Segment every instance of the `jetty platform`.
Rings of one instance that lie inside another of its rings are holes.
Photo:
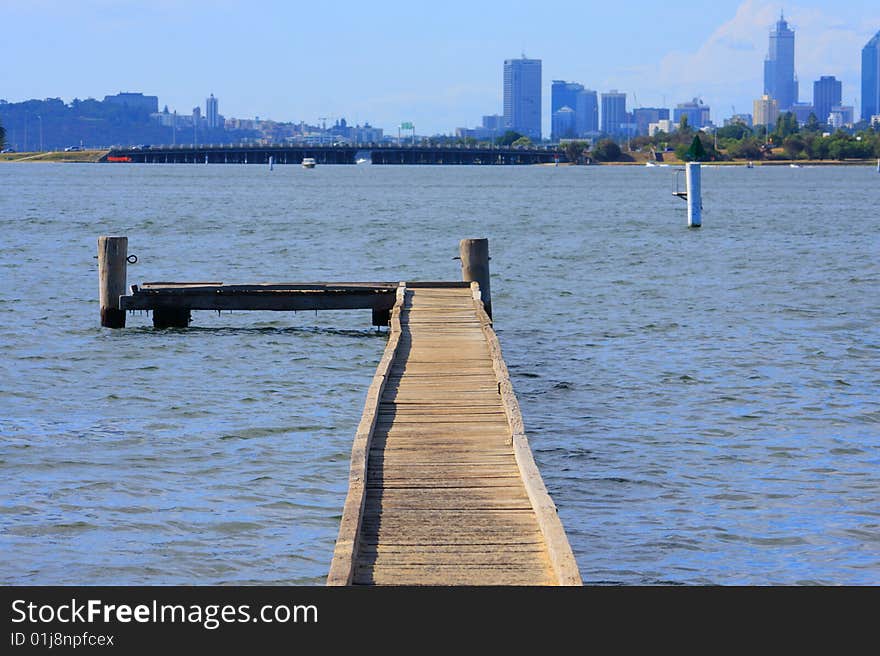
[[[102,326],[124,328],[126,310],[152,310],[155,328],[188,327],[193,310],[254,310],[371,309],[374,324],[390,326],[388,340],[369,389],[353,443],[347,492],[327,585],[581,585],[580,574],[556,508],[545,487],[528,443],[522,417],[492,322],[486,240],[462,240],[463,282],[280,283],[229,285],[217,282],[157,282],[132,285],[129,295],[118,291],[125,288],[126,237],[99,238],[99,269]]]
[[[522,418],[494,330],[481,302],[478,282],[436,286],[410,283],[400,285],[391,317],[391,335],[370,387],[353,448],[348,492],[328,581],[328,585],[369,584],[418,585],[581,585],[581,579],[561,523],[536,467],[524,432]]]

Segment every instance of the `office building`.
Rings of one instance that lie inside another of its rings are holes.
[[[576,112],[579,94],[584,91],[583,85],[578,83],[568,82],[561,80],[553,80],[551,87],[551,139],[556,140],[560,138],[568,138],[573,137],[578,129]],[[573,111],[573,115],[570,117],[574,122],[570,129],[571,134],[557,134],[553,128],[553,117],[565,106]]]
[[[632,121],[636,126],[634,131],[636,135],[648,135],[648,132],[650,124],[669,119],[669,110],[664,108],[641,107],[633,109],[632,114]]]
[[[764,93],[777,101],[779,111],[788,111],[798,100],[798,85],[794,70],[795,48],[795,33],[789,27],[782,14],[774,29],[770,33],[768,54],[764,63]]]
[[[124,92],[111,96],[105,96],[103,102],[122,107],[129,112],[148,114],[158,113],[158,96],[146,96],[142,93],[134,93]]]
[[[618,92],[617,90],[611,90],[610,92],[601,94],[601,131],[609,135],[619,136],[625,133],[625,126],[628,122],[626,107],[626,94]]]
[[[504,119],[502,115],[495,114],[493,115],[484,115],[482,118],[482,128],[487,130],[499,132],[499,134],[503,133],[504,125]]]
[[[724,119],[724,127],[728,126],[738,124],[744,125],[750,128],[753,126],[753,118],[752,114],[733,114],[730,118]]]
[[[221,123],[219,117],[218,106],[219,104],[217,99],[211,94],[209,98],[206,99],[206,113],[207,127],[210,129],[215,129],[221,127]]]
[[[558,80],[554,80],[551,86],[551,111],[553,115],[563,107],[568,107],[574,111],[574,136],[580,137],[590,135],[595,136],[599,130],[599,112],[598,95],[596,91],[584,88],[582,84]],[[550,138],[557,139],[561,136],[553,133]]]
[[[584,89],[577,94],[575,111],[576,113],[576,130],[579,136],[596,136],[599,131],[599,108],[598,95],[595,90],[588,89]]]
[[[671,119],[662,119],[657,122],[649,124],[648,129],[648,136],[652,137],[661,132],[667,134],[671,134],[677,130],[677,126]]]
[[[578,93],[584,90],[584,86],[578,83],[568,82],[560,80],[553,80],[551,86],[551,113],[555,113],[563,107],[568,107],[574,109],[576,106]]]
[[[880,114],[880,30],[865,46],[862,51],[861,84],[861,119],[868,121],[875,115]]]
[[[803,103],[799,102],[793,104],[789,111],[793,113],[799,125],[805,125],[809,120],[810,115],[815,115],[815,108],[813,103]]]
[[[765,93],[762,98],[754,101],[753,113],[754,119],[754,126],[764,126],[772,129],[775,125],[779,114],[779,110],[778,101]]]
[[[813,100],[814,112],[819,122],[824,124],[828,122],[832,106],[840,105],[842,101],[842,83],[833,76],[821,76],[819,80],[815,81],[813,85]]]
[[[854,123],[854,106],[846,106],[836,105],[831,108],[829,116],[828,123],[833,129],[839,129],[845,127],[852,127]]]
[[[710,114],[710,107],[706,105],[699,98],[695,98],[691,101],[678,104],[673,111],[673,120],[678,126],[683,117],[687,117],[688,125],[692,128],[698,130],[711,125]]]
[[[504,124],[505,130],[512,130],[524,135],[535,141],[539,141],[541,137],[541,74],[542,62],[538,59],[529,59],[524,56],[519,59],[504,60],[503,97]]]
[[[576,132],[576,119],[575,110],[567,106],[563,106],[552,114],[551,121],[551,139],[558,141],[560,139],[570,139],[578,136]]]

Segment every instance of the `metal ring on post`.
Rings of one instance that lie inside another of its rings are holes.
[[[126,259],[129,264],[133,264],[137,263],[138,259],[136,255],[132,254],[133,255],[129,255]]]

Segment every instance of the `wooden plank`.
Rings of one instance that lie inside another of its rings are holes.
[[[355,569],[355,560],[363,519],[363,511],[367,496],[366,489],[367,467],[370,450],[370,445],[378,413],[378,406],[398,344],[400,332],[400,310],[405,297],[405,287],[401,284],[396,293],[396,300],[391,317],[391,328],[388,342],[369,389],[362,417],[357,430],[352,450],[348,490],[327,581],[327,585],[351,585]]]
[[[401,283],[395,282],[298,282],[286,283],[282,282],[237,284],[225,284],[221,282],[144,282],[139,286],[139,290],[161,292],[196,293],[200,291],[215,291],[219,290],[223,292],[249,291],[303,291],[326,290],[362,290],[366,289],[388,291],[394,294]]]
[[[234,293],[223,293],[182,289],[168,292],[142,293],[119,297],[120,309],[127,310],[184,309],[195,310],[236,311],[290,311],[362,309],[389,310],[395,305],[395,294],[365,290],[337,291],[257,291]]]
[[[535,566],[536,561],[540,562],[542,551],[526,551],[520,550],[508,551],[488,551],[464,553],[441,552],[420,550],[413,552],[362,552],[358,560],[358,567],[374,567],[378,568],[393,567],[414,567],[449,566],[460,565],[468,567],[479,566],[501,566],[510,568]]]
[[[476,567],[445,567],[437,566],[432,568],[420,567],[370,567],[359,568],[354,582],[358,585],[425,585],[438,586],[445,585],[480,585],[493,586],[516,585],[551,585],[552,583],[541,570],[528,570],[520,572],[509,567],[502,568]]]

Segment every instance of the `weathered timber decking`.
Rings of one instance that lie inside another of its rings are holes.
[[[495,333],[479,299],[479,286],[471,285],[434,287],[412,284],[398,288],[392,314],[389,341],[370,388],[353,448],[348,492],[328,581],[329,585],[368,584],[425,585],[581,585],[579,573],[556,510],[542,482],[524,434],[522,420]]]
[[[371,282],[367,283],[346,282],[340,283],[275,283],[232,285],[219,282],[147,282],[132,286],[132,293],[119,299],[120,310],[153,310],[162,309],[185,310],[219,310],[223,311],[264,310],[278,311],[356,309],[390,310],[395,300],[395,293],[398,283]]]

